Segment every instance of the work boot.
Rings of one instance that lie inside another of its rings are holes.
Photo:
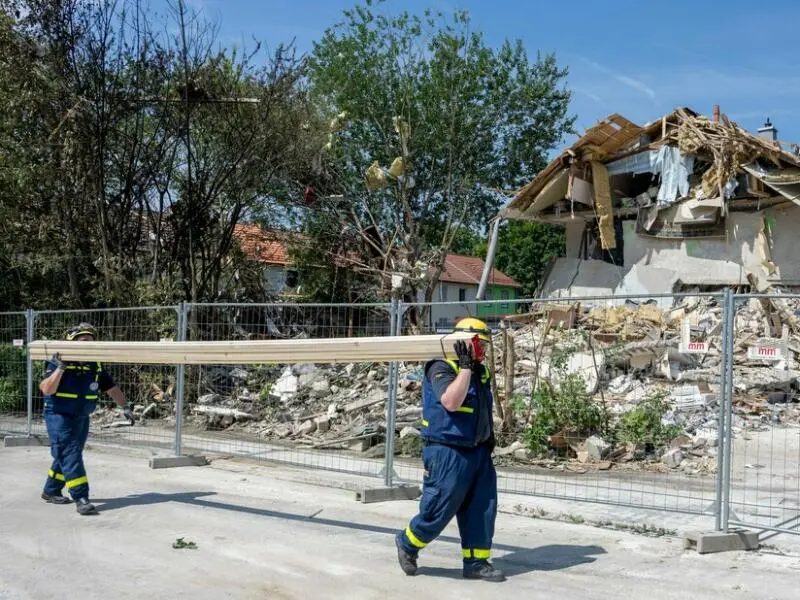
[[[481,561],[467,565],[464,564],[463,577],[469,579],[477,579],[494,582],[501,582],[506,580],[505,574],[502,571],[495,569],[493,565],[487,561]]]
[[[71,503],[71,499],[67,497],[60,494],[54,495],[50,495],[42,492],[41,497],[44,501],[48,503],[57,504],[61,505]]]
[[[417,556],[408,552],[404,549],[400,540],[400,535],[398,534],[395,538],[398,556],[398,560],[401,568],[405,574],[411,576],[416,575],[417,569]]]
[[[76,500],[76,509],[79,514],[84,516],[97,514],[97,510],[95,506],[86,498],[81,498]]]

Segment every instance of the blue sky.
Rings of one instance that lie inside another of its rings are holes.
[[[574,91],[571,112],[576,115],[579,132],[615,111],[641,125],[657,118],[682,104],[710,116],[714,104],[744,128],[755,130],[770,116],[782,141],[800,141],[797,99],[800,95],[800,73],[790,57],[796,54],[797,25],[800,21],[800,2],[788,0],[764,2],[693,0],[574,0],[570,2],[503,0],[389,0],[382,10],[420,12],[426,8],[448,11],[455,8],[469,10],[474,26],[484,31],[488,44],[500,44],[504,38],[521,38],[532,56],[538,51],[555,52],[559,62],[569,68],[568,86]],[[310,51],[312,42],[341,17],[341,10],[354,4],[350,0],[186,0],[219,24],[219,42],[224,45],[251,43],[253,36],[271,45],[294,38],[300,51]],[[156,9],[167,0],[151,0]]]

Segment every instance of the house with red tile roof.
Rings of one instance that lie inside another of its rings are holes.
[[[267,291],[274,294],[287,295],[297,295],[299,291],[299,275],[297,270],[293,268],[287,248],[289,241],[298,233],[275,230],[267,230],[253,224],[237,224],[234,229],[234,236],[238,242],[241,249],[248,258],[262,264],[264,268],[264,282]]]
[[[515,312],[514,299],[518,298],[521,285],[496,268],[490,272],[485,300],[495,300],[490,304],[473,306],[484,267],[483,258],[451,254],[446,257],[444,268],[433,295],[433,301],[437,303],[430,312],[429,328],[447,331],[459,319],[468,316],[475,316],[494,323],[504,316]],[[288,243],[302,234],[291,232],[263,229],[257,225],[241,224],[235,227],[234,234],[243,252],[251,259],[264,265],[265,284],[271,293],[285,295],[297,295],[300,290],[301,276],[293,266],[287,248]]]
[[[466,304],[442,304],[432,307],[430,320],[432,327],[438,330],[447,330],[461,318],[468,316],[475,316],[492,324],[508,314],[514,314],[516,306],[513,300],[520,297],[521,285],[498,269],[494,267],[490,273],[484,300],[494,302],[477,306]],[[452,302],[469,303],[475,300],[484,266],[484,260],[478,257],[449,254],[446,259],[443,271],[434,292],[433,298],[435,302]]]

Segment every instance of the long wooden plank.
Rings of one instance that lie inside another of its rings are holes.
[[[467,332],[443,335],[397,336],[354,338],[324,338],[323,339],[191,342],[77,342],[38,340],[28,344],[32,360],[45,360],[58,352],[65,361],[85,362],[94,361],[114,363],[161,364],[250,364],[273,363],[317,363],[421,361],[436,357],[455,358],[453,343],[460,339],[465,340],[471,337]]]

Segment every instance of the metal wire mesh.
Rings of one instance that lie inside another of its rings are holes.
[[[405,329],[446,332],[461,317],[474,316],[485,320],[493,330],[493,358],[496,426],[499,436],[496,457],[499,491],[697,514],[713,513],[716,499],[716,432],[718,413],[722,307],[717,296],[623,297],[609,298],[573,298],[414,305],[406,312]],[[398,426],[418,426],[420,393],[401,393],[398,402]],[[420,462],[414,456],[394,462],[399,479],[416,482],[421,480]],[[406,364],[400,383],[406,389],[418,387],[424,375],[421,364]]]
[[[26,340],[26,312],[2,312],[0,316],[0,431],[11,433],[26,433],[27,425],[27,365],[25,344]]]
[[[343,365],[315,364],[295,364],[288,355],[282,364],[236,365],[187,365],[182,443],[186,450],[228,454],[307,467],[380,477],[384,466],[383,438],[386,431],[387,365],[367,363]],[[300,305],[290,304],[246,305],[188,305],[188,340],[223,340],[377,336],[388,334],[390,324],[389,305]]]
[[[499,490],[507,492],[695,514],[713,514],[720,506],[724,522],[796,533],[800,517],[800,375],[794,356],[800,331],[800,297],[737,296],[730,347],[733,401],[719,402],[728,374],[723,361],[725,308],[721,295],[681,295],[660,297],[572,298],[402,305],[402,333],[447,333],[462,316],[484,319],[494,331],[491,358],[494,380]],[[111,364],[107,367],[140,416],[135,427],[119,427],[117,410],[101,406],[92,419],[92,440],[240,456],[301,466],[414,482],[421,481],[419,426],[423,364],[400,363],[392,425],[397,456],[393,462],[385,454],[390,365],[380,363],[299,365],[288,356],[281,364],[172,366]],[[372,336],[389,335],[392,305],[204,304],[107,310],[32,312],[32,339],[59,339],[72,324],[87,320],[98,328],[101,340],[229,340]],[[0,313],[0,432],[27,433],[26,312]],[[39,387],[43,364],[32,363],[32,434],[44,434]],[[730,460],[719,423],[731,405]],[[182,399],[182,428],[176,432],[177,398]]]
[[[175,407],[176,367],[167,365],[112,364],[103,365],[132,404],[138,419],[134,427],[125,426],[118,410],[109,397],[102,397],[91,420],[90,439],[123,445],[138,445],[156,447],[171,447],[175,438]],[[98,329],[98,341],[156,341],[177,338],[178,308],[169,306],[99,310],[73,311],[43,311],[35,313],[34,328],[34,339],[63,339],[66,329],[80,322],[89,322]],[[34,363],[33,398],[34,433],[46,434],[42,416],[42,397],[38,389],[44,363]]]
[[[800,308],[800,296],[754,296],[740,295],[736,297],[733,348],[732,440],[729,515],[730,522],[761,529],[800,533],[800,391],[798,387],[797,338],[799,334],[797,312]]]
[[[269,304],[190,304],[189,321],[189,332],[191,339],[200,341],[209,340],[284,339],[384,336],[389,332],[388,304],[306,304],[273,303]]]

